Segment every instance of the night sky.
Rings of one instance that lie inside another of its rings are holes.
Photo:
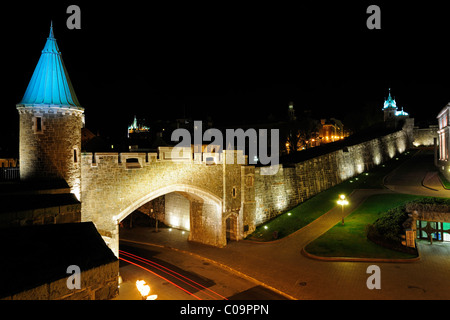
[[[388,2],[301,2],[257,2],[253,4],[210,1],[205,3],[156,1],[142,2],[97,2],[60,2],[56,4],[14,2],[8,6],[1,19],[2,29],[3,84],[2,123],[0,127],[1,145],[7,139],[13,141],[18,136],[18,114],[15,106],[22,98],[48,36],[50,23],[53,19],[55,37],[79,101],[85,109],[86,125],[91,131],[105,135],[124,135],[135,114],[141,118],[170,120],[187,116],[199,121],[211,116],[215,123],[245,124],[286,116],[288,101],[293,101],[298,115],[311,109],[315,118],[345,118],[350,113],[363,113],[372,108],[381,109],[390,87],[398,105],[418,121],[434,118],[450,99],[450,62],[448,50],[449,25],[445,6],[416,5],[406,2],[394,6]],[[368,30],[366,26],[366,9],[372,3],[381,7],[381,30]],[[66,9],[72,3],[81,7],[81,30],[68,30]]]

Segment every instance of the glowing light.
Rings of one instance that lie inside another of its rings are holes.
[[[290,212],[286,215],[291,216],[291,213]]]
[[[265,228],[263,229],[266,229],[267,231],[268,227],[267,225],[263,227]]]
[[[146,297],[148,296],[150,292],[150,288],[146,283],[144,280],[137,280],[136,282],[136,286],[140,293],[142,297]]]
[[[375,157],[374,161],[376,165],[379,165],[381,161],[380,156],[378,155],[376,156]]]
[[[217,300],[217,296],[222,299],[228,300],[227,298],[212,290],[196,282],[185,276],[157,263],[134,254],[119,250],[121,255],[124,255],[128,258],[130,258],[150,266],[165,273],[170,276],[188,285],[198,291],[203,289],[207,291],[207,292],[201,292],[209,297]],[[144,267],[124,259],[121,256],[120,259],[131,263],[165,280],[187,293],[195,297],[201,301],[200,297],[193,294],[187,290],[179,286],[158,274]],[[153,296],[147,297],[147,300],[151,300],[151,298]],[[211,292],[213,295],[206,293]]]
[[[360,164],[358,164],[357,167],[357,172],[360,173],[363,171],[363,166]]]
[[[120,260],[127,262],[136,266],[153,274],[170,283],[194,297],[198,299],[198,300],[202,300],[202,299],[186,290],[183,288],[177,285],[171,281],[144,267],[138,264],[126,259],[119,257]]]
[[[339,200],[337,202],[338,205],[341,205],[342,211],[342,225],[344,225],[344,207],[346,204],[347,206],[349,202],[345,199],[347,197],[343,194],[339,196]]]

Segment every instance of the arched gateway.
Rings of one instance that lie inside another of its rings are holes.
[[[163,195],[174,193],[180,194],[189,200],[190,230],[189,240],[220,247],[226,246],[227,240],[227,232],[230,233],[230,224],[227,220],[231,214],[237,218],[232,225],[233,240],[238,240],[254,230],[253,218],[255,209],[253,177],[255,167],[237,164],[237,157],[241,156],[241,152],[233,150],[235,162],[229,164],[219,158],[218,164],[208,165],[202,158],[202,154],[192,153],[191,148],[184,149],[185,158],[175,159],[167,157],[171,149],[161,148],[158,153],[83,153],[81,157],[81,187],[82,221],[94,221],[99,232],[114,252],[118,254],[118,224],[132,212],[146,203]]]
[[[20,118],[20,180],[61,180],[66,182],[71,191],[81,202],[81,220],[93,222],[100,233],[117,256],[118,252],[118,223],[139,206],[159,196],[170,193],[179,193],[189,200],[190,240],[208,244],[219,247],[225,246],[227,241],[227,222],[224,217],[228,218],[228,224],[233,226],[233,237],[236,241],[255,229],[255,195],[253,183],[254,175],[254,167],[241,164],[243,155],[241,151],[225,151],[221,153],[194,153],[192,148],[183,148],[174,154],[172,148],[160,147],[158,153],[81,153],[81,131],[84,121],[84,109],[79,103],[61,56],[51,25],[50,32],[35,70],[22,100],[16,105]],[[227,152],[232,154],[233,161],[225,160]],[[234,217],[231,224],[230,213]]]

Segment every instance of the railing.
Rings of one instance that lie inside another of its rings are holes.
[[[9,167],[5,168],[0,168],[0,181],[4,181],[19,180],[20,178],[20,168],[18,167]]]

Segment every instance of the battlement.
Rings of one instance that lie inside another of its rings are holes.
[[[92,167],[96,167],[101,163],[106,163],[110,164],[114,163],[127,169],[140,169],[153,163],[166,162],[191,163],[202,165],[216,165],[225,163],[232,164],[237,164],[248,165],[248,156],[244,155],[242,150],[224,150],[220,152],[194,152],[194,147],[159,147],[157,152],[85,152],[81,154],[82,162],[85,166],[87,164]]]

